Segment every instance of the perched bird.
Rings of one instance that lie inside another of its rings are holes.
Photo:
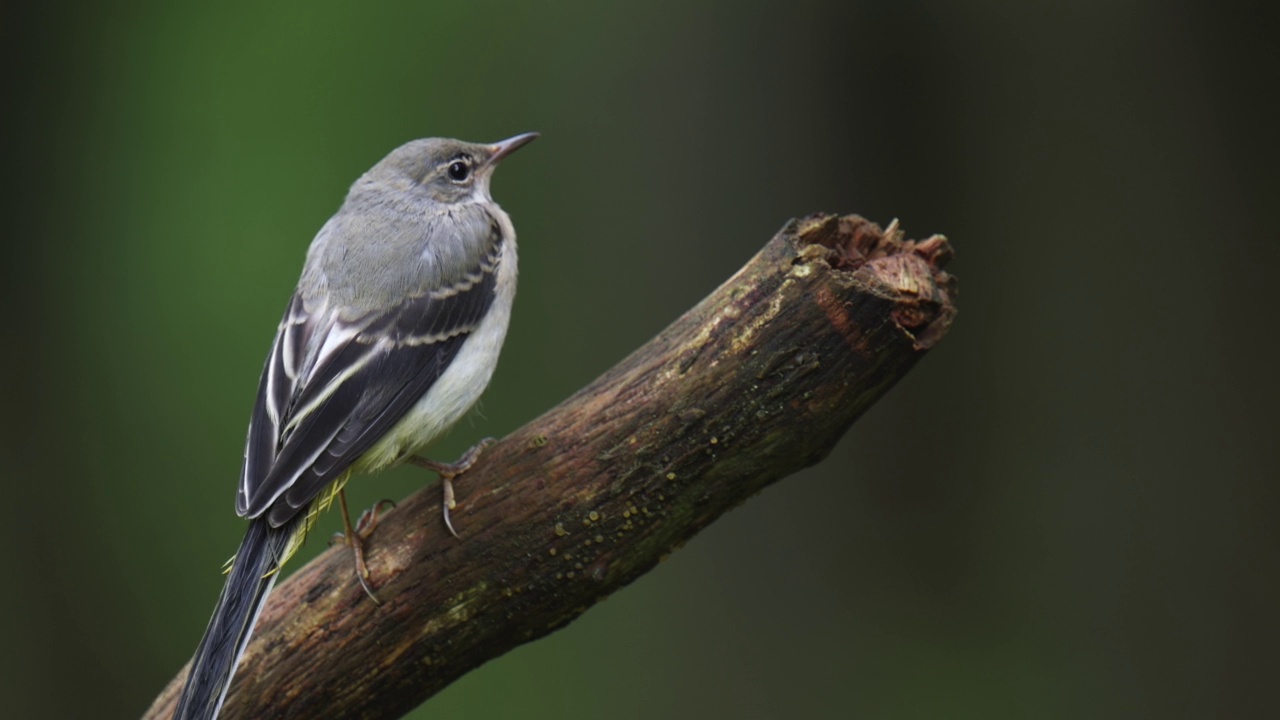
[[[378,519],[376,506],[353,529],[342,490],[351,473],[369,473],[409,461],[440,472],[445,492],[445,522],[453,502],[451,479],[475,461],[482,443],[454,464],[437,463],[415,456],[472,408],[492,376],[508,326],[518,276],[516,238],[509,216],[491,199],[490,181],[498,161],[538,136],[529,132],[494,144],[473,144],[450,139],[418,139],[397,148],[354,183],[337,213],[323,226],[311,244],[300,281],[290,301],[263,370],[249,429],[236,503],[237,513],[250,521],[192,665],[174,717],[179,720],[216,718],[260,611],[281,567],[298,548],[320,512],[340,499],[348,543],[354,548],[357,574],[370,596],[362,542]]]

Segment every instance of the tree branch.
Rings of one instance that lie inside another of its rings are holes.
[[[465,537],[454,541],[437,521],[439,489],[418,492],[383,520],[368,544],[368,563],[383,606],[369,602],[355,579],[349,550],[338,546],[313,560],[276,589],[263,613],[223,710],[223,718],[398,718],[474,667],[565,625],[596,603],[648,571],[705,526],[767,485],[824,458],[848,427],[945,334],[954,316],[955,281],[940,269],[952,255],[945,237],[905,242],[894,221],[886,231],[857,216],[817,215],[789,223],[755,258],[702,302],[589,386],[486,451],[460,484]],[[160,694],[145,718],[170,719],[185,670]]]

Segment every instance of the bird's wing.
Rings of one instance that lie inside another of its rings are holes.
[[[299,295],[291,299],[263,372],[248,435],[237,505],[238,514],[252,518],[267,512],[272,526],[281,524],[307,506],[315,496],[377,442],[425,394],[453,360],[466,338],[476,329],[494,299],[498,266],[503,246],[500,234],[486,255],[456,284],[407,298],[393,307],[349,321],[336,320],[330,312],[310,313]]]

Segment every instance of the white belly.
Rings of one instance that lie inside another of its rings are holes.
[[[517,268],[516,246],[513,234],[505,245],[498,269],[496,297],[479,326],[465,341],[454,359],[428,391],[391,430],[352,466],[357,473],[374,472],[399,463],[409,456],[420,452],[442,435],[471,409],[478,400],[492,377],[508,327],[515,292]]]

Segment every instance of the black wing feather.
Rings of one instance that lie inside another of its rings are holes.
[[[403,377],[418,370],[411,380],[398,389],[386,385],[364,388],[364,396],[358,401],[350,418],[328,443],[323,453],[292,482],[284,494],[270,509],[268,517],[273,525],[284,522],[309,503],[312,498],[371,447],[398,421],[437,380],[462,346],[467,336],[458,335],[436,344],[391,350],[380,362],[370,364],[370,371],[383,373],[387,377]],[[354,376],[344,382],[343,392],[358,377]]]
[[[312,317],[300,328],[289,324],[303,306],[298,297],[292,302],[264,372],[250,427],[238,513],[253,518],[266,512],[271,526],[287,522],[391,429],[438,380],[488,310],[494,298],[501,242],[496,242],[488,256],[467,280],[446,291],[410,298],[386,312],[361,318],[343,328],[333,325],[325,334],[348,331],[352,338],[290,383],[290,369],[286,354],[286,344],[317,331]],[[282,386],[293,388],[286,401],[278,389]],[[295,426],[295,414],[314,405]],[[345,378],[341,377],[357,365],[359,369]]]

